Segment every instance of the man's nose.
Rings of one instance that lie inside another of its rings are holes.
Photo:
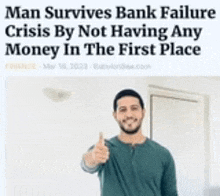
[[[126,115],[126,117],[132,117],[133,115],[132,111],[131,110],[127,110]]]

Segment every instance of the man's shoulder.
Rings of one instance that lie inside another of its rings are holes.
[[[118,141],[117,136],[113,136],[115,137],[111,137],[110,139],[106,139],[105,142],[107,146],[117,146],[118,145]]]
[[[157,143],[159,142],[153,141],[155,140],[148,139],[147,144],[148,148],[149,146],[150,148],[158,153],[162,154],[166,156],[170,156],[171,154],[167,147],[163,146],[164,145]]]

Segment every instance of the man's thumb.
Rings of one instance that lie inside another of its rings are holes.
[[[105,144],[103,134],[101,131],[99,134],[99,143],[103,145]]]

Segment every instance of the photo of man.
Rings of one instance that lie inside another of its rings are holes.
[[[142,132],[142,123],[145,113],[144,103],[140,95],[135,91],[131,89],[126,89],[119,92],[116,96],[113,103],[113,108],[114,110],[113,115],[120,128],[120,132],[119,135],[105,141],[101,132],[100,135],[99,140],[96,145],[85,154],[83,158],[82,165],[83,170],[90,173],[98,172],[101,185],[101,195],[106,196],[119,195],[130,196],[134,196],[138,195],[143,196],[147,195],[151,196],[177,196],[176,178],[174,161],[169,151],[157,143],[144,136]]]

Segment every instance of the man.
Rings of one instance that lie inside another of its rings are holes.
[[[169,151],[157,143],[145,137],[142,133],[141,125],[145,114],[144,104],[140,95],[132,89],[127,89],[119,92],[116,96],[113,104],[114,110],[113,115],[120,128],[120,135],[104,141],[102,134],[100,134],[99,140],[95,146],[94,146],[83,156],[82,167],[85,171],[91,173],[98,172],[101,185],[101,195],[104,196],[177,196],[176,181],[174,161]]]

